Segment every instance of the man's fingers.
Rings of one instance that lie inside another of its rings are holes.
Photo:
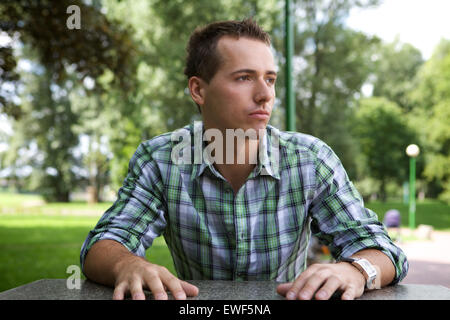
[[[280,289],[287,289],[286,296],[287,299],[292,300],[297,299],[299,294],[300,290],[302,290],[306,283],[309,281],[310,277],[314,277],[316,269],[315,265],[311,265],[313,266],[308,267],[305,271],[301,273],[299,277],[294,281],[289,289],[286,287],[290,284],[284,284],[287,286]]]
[[[130,293],[133,300],[145,300],[145,295],[143,291],[142,282],[138,279],[134,279],[131,281],[130,288]]]
[[[306,281],[303,287],[304,288],[301,288],[297,294],[296,298],[303,300],[310,300],[318,289],[322,286],[323,283],[327,280],[327,276],[322,273],[316,273],[312,275],[311,275]]]
[[[113,300],[123,300],[125,296],[126,291],[128,286],[126,282],[122,282],[116,286],[115,287],[113,295]]]
[[[360,288],[353,286],[348,286],[343,293],[341,297],[342,300],[352,300],[356,298],[358,298],[364,294],[364,287]]]
[[[161,280],[157,274],[147,274],[145,275],[144,276],[144,280],[147,287],[152,293],[156,301],[157,300],[167,300],[168,298],[166,291],[165,292],[165,287],[161,281]]]
[[[149,264],[140,268],[139,272],[127,275],[122,280],[118,281],[114,291],[113,298],[117,300],[124,299],[125,295],[129,292],[133,300],[145,300],[144,288],[150,290],[156,300],[168,300],[168,292],[171,292],[174,298],[178,300],[183,300],[187,298],[187,296],[197,296],[199,291],[197,287],[187,282],[182,281],[173,275],[167,268],[151,264]]]
[[[175,299],[179,300],[183,300],[186,299],[186,293],[183,288],[180,280],[171,273],[166,268],[162,267],[159,272],[161,280],[170,292],[171,292]]]
[[[334,276],[330,276],[326,281],[324,285],[319,289],[315,296],[316,299],[321,300],[328,300],[336,290],[342,286],[342,282],[338,278]]]
[[[285,283],[278,285],[276,289],[278,294],[283,295],[281,296],[286,296],[287,293],[290,288],[292,287],[293,283],[291,282],[287,283]]]
[[[183,288],[187,296],[197,296],[199,292],[199,288],[185,281],[180,280],[182,288]]]
[[[341,297],[342,300],[354,300],[356,296],[356,291],[354,287],[353,286],[349,286],[343,293]]]

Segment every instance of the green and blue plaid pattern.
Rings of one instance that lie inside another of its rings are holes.
[[[396,269],[395,284],[404,279],[408,269],[408,262],[402,250],[394,245],[374,212],[365,208],[361,197],[349,179],[339,159],[329,146],[319,139],[302,133],[282,131],[267,125],[263,151],[266,161],[259,161],[255,168],[239,191],[235,195],[230,185],[212,165],[205,162],[189,164],[174,164],[171,155],[176,142],[171,141],[171,133],[163,134],[141,144],[131,159],[128,174],[114,204],[107,210],[84,242],[80,257],[82,267],[87,252],[96,241],[107,239],[118,241],[136,255],[143,256],[156,237],[163,235],[171,252],[178,277],[182,279],[261,280],[293,281],[306,267],[307,249],[311,233],[328,245],[334,258],[347,257],[363,249],[372,248],[381,250],[392,260]],[[194,138],[194,123],[184,127]],[[278,152],[278,158],[274,158],[274,150]]]

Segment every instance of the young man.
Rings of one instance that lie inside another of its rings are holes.
[[[198,295],[198,288],[183,280],[196,279],[249,280],[276,280],[282,282],[276,291],[288,299],[329,299],[335,291],[341,290],[343,299],[353,299],[362,295],[365,287],[372,288],[398,283],[407,273],[408,263],[402,251],[392,243],[376,214],[366,208],[334,152],[320,139],[300,133],[279,131],[268,124],[275,98],[276,69],[268,35],[252,20],[213,23],[194,32],[189,41],[186,74],[192,99],[200,109],[204,123],[186,126],[182,131],[190,137],[187,151],[202,151],[215,144],[215,150],[202,153],[192,161],[179,162],[179,135],[164,134],[141,144],[130,162],[129,171],[117,200],[88,235],[81,252],[81,263],[85,274],[90,280],[116,287],[113,299],[122,299],[129,292],[133,299],[144,299],[143,288],[151,290],[156,299],[167,299],[167,290],[177,299]],[[160,235],[164,236],[172,255],[178,278],[165,269],[142,258],[154,239]],[[306,266],[306,251],[311,232],[329,246],[337,263]],[[240,139],[228,134],[232,130],[257,133]],[[206,134],[211,131],[216,133],[214,140]]]

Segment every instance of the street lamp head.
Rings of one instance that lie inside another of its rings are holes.
[[[406,149],[406,154],[410,157],[417,157],[419,155],[420,151],[419,147],[415,144],[410,144]]]

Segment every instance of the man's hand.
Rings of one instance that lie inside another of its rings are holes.
[[[135,256],[130,256],[118,263],[115,269],[116,279],[115,288],[113,296],[113,300],[122,300],[127,292],[129,292],[133,300],[145,300],[143,288],[150,290],[153,294],[156,300],[167,300],[168,296],[166,292],[167,288],[171,292],[175,299],[180,300],[186,299],[187,296],[194,296],[198,295],[198,288],[195,286],[179,279],[169,272],[166,268],[149,262],[143,258]]]
[[[187,296],[194,296],[198,295],[198,288],[184,281],[180,280],[173,275],[165,268],[161,266],[153,264],[142,258],[131,253],[121,244],[113,240],[100,240],[93,245],[87,254],[84,266],[84,274],[92,281],[106,285],[115,287],[113,299],[124,299],[125,295],[130,292],[132,299],[145,299],[143,288],[150,290],[156,299],[169,299],[165,290],[169,290],[176,299],[186,299]]]
[[[282,284],[277,287],[277,293],[292,301],[298,299],[305,300],[309,300],[313,298],[320,300],[326,300],[330,298],[337,289],[343,292],[341,299],[348,300],[352,300],[361,296],[364,292],[366,280],[362,273],[355,267],[349,263],[344,262],[333,264],[314,264],[310,266],[292,283],[286,283]]]

